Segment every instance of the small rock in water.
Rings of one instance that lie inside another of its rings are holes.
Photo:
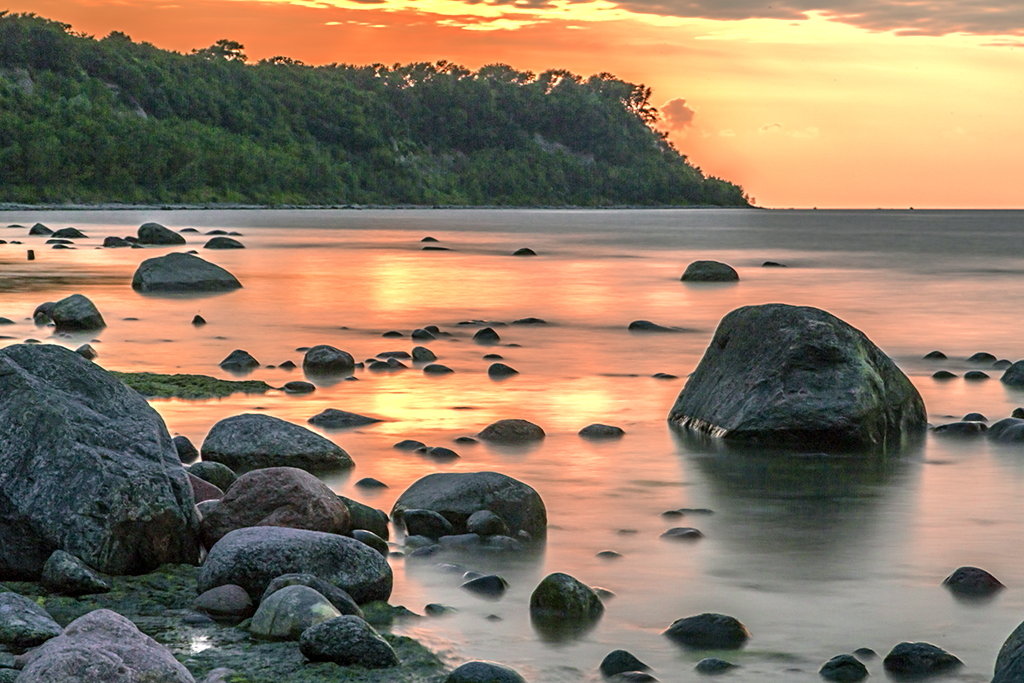
[[[500,576],[494,575],[485,575],[479,577],[473,578],[463,583],[460,587],[468,591],[478,595],[494,599],[500,598],[504,594],[508,587],[508,582]]]
[[[724,673],[729,670],[737,667],[737,665],[722,659],[714,658],[704,658],[697,663],[694,668],[699,673],[707,675],[716,675]]]
[[[680,330],[674,328],[661,325],[645,320],[635,320],[628,325],[628,330],[635,332],[676,332]]]
[[[945,380],[952,379],[957,377],[957,375],[951,372],[945,370],[941,370],[933,373],[932,378],[939,380]]]
[[[188,437],[182,435],[174,436],[172,440],[179,458],[183,464],[191,463],[198,459],[199,453],[197,449]]]
[[[964,374],[964,379],[971,381],[986,380],[990,378],[988,374],[982,371],[973,370],[975,371],[969,371]]]
[[[465,444],[474,444],[478,443],[478,440],[472,437],[468,436],[459,436],[454,439],[454,443]]]
[[[988,429],[987,425],[982,422],[972,421],[962,421],[935,426],[932,431],[937,435],[946,436],[978,436],[983,434]]]
[[[1001,381],[1005,384],[1012,386],[1024,386],[1024,361],[1018,361],[1007,368],[1001,377]]]
[[[678,379],[678,376],[670,373],[659,372],[652,375],[651,376],[656,379],[663,380],[671,380]]]
[[[316,390],[316,386],[310,382],[300,381],[290,381],[283,386],[283,390],[287,393],[294,394],[302,394],[311,393]]]
[[[437,338],[435,333],[425,328],[417,328],[410,334],[411,338],[415,340],[426,341],[434,340]]]
[[[428,245],[422,247],[422,250],[427,251],[451,251],[453,250],[447,247],[439,246]]]
[[[443,683],[526,683],[525,679],[513,669],[497,663],[488,661],[473,661],[462,664],[450,673]]]
[[[1012,366],[1012,362],[1006,359],[1002,359],[995,361],[992,365],[992,369],[999,369],[1004,370]]]
[[[433,375],[439,375],[452,374],[454,371],[450,368],[444,365],[435,363],[432,363],[423,367],[424,374]]]
[[[943,585],[955,593],[968,596],[988,596],[998,592],[1005,587],[998,579],[988,572],[980,568],[969,566],[965,566],[957,569],[943,581]]]
[[[420,441],[408,439],[396,443],[392,446],[394,449],[406,451],[415,451],[426,448],[426,445]]]
[[[749,632],[743,624],[733,617],[714,613],[704,613],[698,615],[677,620],[663,633],[670,639],[684,646],[701,649],[736,649],[742,647],[750,637]]]
[[[220,249],[241,249],[245,248],[245,245],[239,241],[230,237],[222,236],[216,236],[207,241],[203,248],[207,249],[211,249],[215,250]]]
[[[874,659],[878,657],[877,653],[873,649],[865,647],[854,649],[853,654],[862,660],[867,659]]]
[[[423,346],[417,346],[412,349],[411,357],[414,363],[429,363],[435,361],[437,358],[436,354],[428,348]]]
[[[964,415],[961,419],[961,421],[969,422],[972,421],[982,422],[986,422],[989,420],[983,414],[974,412]]]
[[[365,477],[356,482],[355,486],[366,489],[374,489],[389,488],[387,484],[377,479],[370,477]]]
[[[395,330],[391,330],[386,332],[382,334],[382,337],[387,338],[402,338],[406,335],[400,332]]]
[[[196,313],[192,320],[192,324],[196,326],[201,326],[207,324],[206,319],[202,316]]]
[[[720,282],[739,281],[738,273],[729,265],[719,262],[708,260],[700,260],[692,263],[688,266],[680,279],[684,281],[711,282]]]
[[[424,606],[424,612],[427,616],[436,617],[442,616],[459,611],[452,607],[437,603],[431,603]]]
[[[967,358],[967,362],[985,362],[990,363],[995,361],[998,359],[993,354],[986,352],[978,352]]]
[[[761,266],[767,268],[772,267],[783,268],[788,267],[784,264],[779,262],[773,261],[764,261]]]
[[[629,671],[617,674],[607,679],[609,683],[656,683],[660,680],[648,672],[640,671]]]
[[[491,379],[503,379],[520,373],[513,368],[503,363],[494,363],[489,366],[487,373]]]
[[[609,560],[618,559],[622,557],[621,553],[611,550],[605,550],[597,553],[596,556],[601,559]]]
[[[547,321],[543,319],[535,317],[526,317],[514,320],[513,320],[511,324],[516,325],[543,325],[547,324]]]
[[[605,656],[600,665],[599,668],[603,676],[608,677],[624,672],[649,670],[651,668],[628,651],[619,649],[611,652]]]
[[[535,256],[538,254],[532,249],[524,247],[516,250],[512,255],[515,256]]]
[[[696,540],[704,537],[704,534],[695,528],[687,527],[678,527],[667,530],[661,535],[662,538],[666,538],[674,540]]]
[[[893,648],[883,661],[884,668],[890,673],[906,676],[924,676],[947,672],[962,666],[963,662],[955,656],[937,646],[924,642],[901,642]]]
[[[499,343],[501,339],[497,332],[491,327],[484,327],[479,330],[473,335],[473,339],[476,343],[486,345]]]
[[[599,423],[595,423],[582,428],[578,433],[579,436],[589,439],[613,439],[620,438],[625,434],[624,430],[619,427]]]
[[[310,424],[327,429],[340,429],[361,426],[381,422],[380,419],[375,418],[332,408],[328,408],[307,420]]]
[[[842,682],[860,681],[870,675],[864,664],[850,654],[842,654],[829,659],[819,670],[819,675],[826,680]]]
[[[322,344],[311,347],[306,351],[303,361],[303,370],[308,375],[329,375],[350,374],[354,369],[354,360],[351,354],[330,345]]]
[[[220,367],[231,372],[246,372],[260,366],[259,361],[246,351],[241,349],[236,349],[229,354],[225,359],[220,362]]]
[[[604,605],[593,589],[567,574],[554,572],[543,579],[533,592],[530,599],[530,613],[532,620],[550,626],[561,624],[574,624],[583,625],[596,622],[604,612]]]
[[[947,355],[942,352],[937,350],[933,350],[923,356],[923,359],[930,360],[947,360]]]
[[[437,461],[450,461],[460,458],[459,454],[453,450],[444,447],[434,446],[426,449],[423,455]]]
[[[425,243],[429,242],[434,243],[439,242],[439,240],[431,236],[425,236],[419,241]]]

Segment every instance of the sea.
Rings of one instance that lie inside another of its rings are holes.
[[[447,615],[401,621],[393,630],[417,638],[453,666],[475,658],[502,662],[536,683],[600,682],[599,663],[611,650],[628,649],[665,682],[702,680],[693,668],[702,657],[717,656],[739,665],[725,676],[731,681],[817,681],[819,667],[833,656],[868,647],[879,656],[863,658],[872,676],[886,680],[881,660],[896,643],[926,641],[949,650],[965,665],[940,681],[988,681],[1002,641],[1024,618],[1024,445],[935,436],[899,455],[845,457],[732,449],[684,438],[670,428],[666,416],[724,315],[740,306],[773,302],[821,307],[860,329],[895,361],[922,394],[932,426],[978,411],[994,422],[1024,404],[1024,390],[1005,386],[992,363],[966,360],[979,351],[1012,361],[1024,358],[1024,327],[1017,297],[1024,294],[1024,212],[982,211],[382,209],[350,210],[9,210],[0,214],[0,314],[15,322],[0,329],[3,346],[31,339],[72,347],[91,342],[102,367],[113,370],[205,374],[235,380],[217,364],[236,348],[248,351],[263,365],[246,376],[278,387],[304,374],[276,367],[288,359],[302,365],[301,347],[330,343],[361,360],[414,347],[411,330],[436,324],[444,334],[426,344],[455,373],[432,377],[416,367],[390,372],[356,371],[354,380],[320,383],[313,394],[237,394],[218,400],[152,399],[171,433],[200,443],[217,420],[256,411],[299,423],[330,407],[381,419],[361,428],[323,433],[353,456],[355,469],[324,478],[335,491],[387,511],[410,484],[432,472],[498,471],[528,483],[544,498],[550,526],[543,548],[511,555],[449,554],[423,559],[392,555],[395,585],[391,601],[422,615],[428,602],[452,607]],[[610,591],[603,617],[590,631],[560,638],[533,627],[528,607],[533,588],[552,571]],[[236,275],[244,288],[217,295],[145,295],[131,289],[132,273],[145,258],[190,248]],[[752,635],[742,650],[684,650],[662,634],[674,620],[707,612],[730,614],[746,625]],[[31,321],[36,306],[76,292],[92,298],[108,323],[102,332],[61,337]],[[199,230],[181,247],[99,249],[105,235],[131,235],[146,221]],[[454,442],[506,417],[540,424],[547,438],[526,448]],[[989,600],[963,600],[942,587],[943,579],[960,566],[981,566],[1007,586]],[[690,283],[679,280],[689,262],[707,259],[729,263],[740,273],[738,283]],[[462,570],[501,574],[510,586],[502,599],[486,600],[461,588]],[[27,230],[37,221],[55,229],[74,225],[88,235],[69,249],[53,249]],[[454,449],[460,458],[442,463],[391,447],[405,438]],[[245,250],[204,250],[213,229],[240,233]],[[590,442],[577,433],[592,422],[620,426],[622,439]],[[520,374],[501,381],[489,379],[487,354],[498,354]],[[661,533],[678,526],[697,527],[704,537],[690,542],[667,540]],[[498,344],[481,347],[471,335],[486,324],[500,333]],[[679,329],[657,334],[628,331],[636,319]],[[373,476],[389,487],[367,491],[353,484]],[[392,529],[393,550],[401,552],[402,530]],[[423,250],[428,235],[448,250]],[[968,370],[984,371],[989,379],[964,380]],[[933,349],[947,354],[947,360],[924,360]],[[944,381],[931,377],[939,369],[957,375]],[[520,247],[535,250],[536,256],[512,256]],[[546,324],[513,325],[530,316]],[[197,313],[209,324],[192,326]]]

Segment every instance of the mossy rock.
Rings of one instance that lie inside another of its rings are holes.
[[[257,380],[247,380],[243,381],[225,380],[203,375],[181,374],[162,374],[146,372],[111,372],[121,381],[147,398],[167,398],[198,399],[221,398],[236,393],[264,393],[273,388],[265,382]]]

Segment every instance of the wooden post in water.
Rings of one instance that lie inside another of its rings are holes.
[[[27,260],[30,261],[35,260],[35,257],[34,250],[30,249],[28,250],[27,251]]]

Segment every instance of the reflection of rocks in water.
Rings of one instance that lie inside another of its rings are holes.
[[[799,576],[817,572],[833,564],[839,572],[847,573],[853,568],[849,562],[871,537],[868,527],[887,492],[898,487],[902,493],[908,488],[900,482],[906,458],[917,451],[906,451],[902,457],[861,454],[841,455],[811,454],[729,445],[724,442],[678,432],[676,438],[678,449],[686,458],[686,466],[706,479],[709,506],[717,512],[715,531],[705,530],[709,538],[719,538],[745,554],[794,558],[794,562],[783,570]]]

